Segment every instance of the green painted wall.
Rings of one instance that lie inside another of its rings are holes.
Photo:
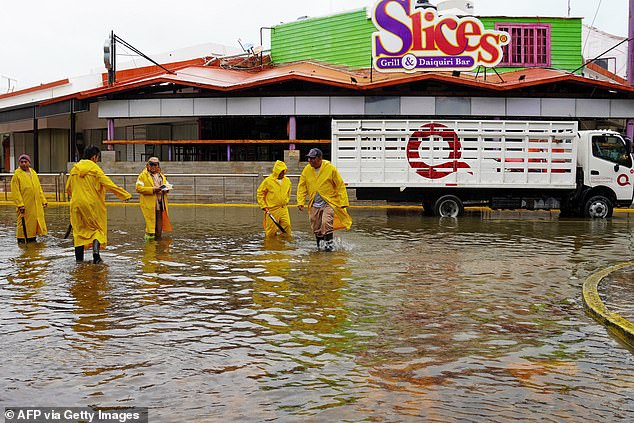
[[[324,17],[300,20],[275,26],[271,34],[271,55],[273,63],[278,64],[303,60],[316,60],[337,65],[343,65],[355,68],[367,68],[371,66],[371,34],[377,30],[363,9]],[[495,22],[551,23],[551,67],[571,71],[579,67],[582,63],[581,48],[581,37],[582,23],[580,18],[520,18],[480,17],[486,29],[495,29]],[[511,69],[496,68],[499,71]]]
[[[302,60],[316,60],[338,65],[344,65],[356,68],[367,68],[371,66],[371,34],[377,30],[368,18],[364,9],[346,13],[318,18],[313,18],[277,25],[271,33],[271,58],[274,63],[283,63]]]
[[[531,18],[523,17],[519,18],[515,17],[479,17],[486,29],[495,29],[496,22],[515,23],[531,23],[550,24],[551,48],[551,68],[561,69],[568,71],[572,71],[578,68],[582,63],[581,44],[582,46],[582,22],[580,18]],[[496,68],[497,71],[510,69]]]

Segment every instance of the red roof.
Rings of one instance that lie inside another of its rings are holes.
[[[560,82],[567,82],[594,87],[630,93],[634,93],[634,88],[625,83],[605,81],[587,78],[561,70],[537,68],[531,68],[503,73],[499,76],[488,69],[485,81],[483,71],[477,77],[471,73],[454,74],[450,72],[421,72],[412,74],[400,73],[381,73],[367,69],[357,70],[320,63],[307,61],[277,65],[256,66],[249,69],[232,69],[219,66],[218,61],[212,66],[204,66],[202,59],[164,65],[171,73],[155,66],[117,72],[117,82],[111,86],[105,86],[53,99],[46,100],[41,104],[48,104],[70,98],[85,99],[166,83],[224,92],[232,92],[289,81],[303,81],[323,85],[344,88],[360,92],[423,81],[434,81],[495,92],[508,92],[516,89]]]
[[[70,83],[68,79],[60,80],[28,88],[10,92],[4,94],[0,94],[0,99],[26,94],[31,92],[35,92],[41,90],[52,88]]]

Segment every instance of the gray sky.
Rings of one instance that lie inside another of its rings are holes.
[[[169,2],[153,0],[110,0],[103,2],[87,0],[4,0],[1,7],[0,44],[0,93],[6,92],[8,83],[6,77],[17,79],[17,89],[24,88],[69,77],[87,74],[94,70],[103,68],[103,45],[111,30],[137,48],[150,55],[184,47],[212,42],[239,47],[237,39],[259,45],[260,27],[293,21],[302,16],[314,17],[363,7],[374,2],[370,0],[180,0]],[[584,21],[612,34],[627,36],[628,0],[475,0],[476,15],[568,16],[568,2],[571,7],[570,16],[583,17]],[[268,34],[265,30],[263,44],[268,47]]]

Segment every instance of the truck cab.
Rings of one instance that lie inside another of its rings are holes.
[[[611,217],[614,206],[631,207],[634,201],[634,170],[631,141],[612,131],[597,130],[595,131],[580,131],[578,135],[578,152],[577,161],[583,172],[583,182],[582,197],[579,202],[582,208],[581,212],[587,217]]]

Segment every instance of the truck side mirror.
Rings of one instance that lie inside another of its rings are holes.
[[[614,169],[615,172],[618,172],[620,168],[619,164],[615,164]]]

